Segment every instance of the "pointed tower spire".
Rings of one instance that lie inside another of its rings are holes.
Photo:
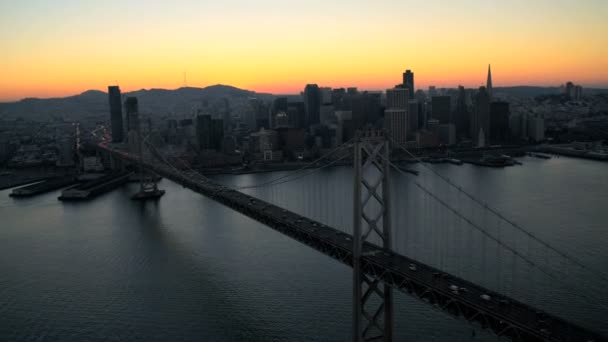
[[[492,97],[492,82],[491,67],[489,63],[488,67],[487,82],[486,89],[491,99]]]

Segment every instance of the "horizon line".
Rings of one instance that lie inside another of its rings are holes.
[[[208,85],[183,85],[176,88],[164,88],[160,87],[140,88],[123,92],[121,88],[121,93],[125,94],[140,91],[161,90],[174,91],[187,88],[198,89],[204,89],[216,86],[223,86],[230,87],[259,94],[263,94],[277,96],[297,96],[301,93],[290,93],[270,92],[260,91],[233,86],[228,84],[217,83]],[[0,99],[0,103],[15,103],[26,100],[43,100],[60,99],[82,95],[87,92],[96,91],[107,94],[108,92],[103,90],[90,88],[77,93],[62,96],[42,97],[31,96],[14,99]],[[559,88],[566,83],[558,85],[534,84],[521,84],[498,86],[493,86],[493,89],[522,87],[545,88]],[[385,92],[388,89],[393,89],[393,87],[389,88],[384,87],[380,89],[375,87],[367,88],[362,88],[354,86],[337,86],[337,87],[321,85],[317,83],[306,83],[309,84],[317,84],[321,87],[326,87],[334,89],[354,87],[361,91]],[[604,84],[575,84],[580,85],[583,89],[608,90],[608,83]],[[462,85],[448,86],[438,86],[430,85],[425,88],[418,88],[418,90],[428,91],[428,87],[433,86],[437,89],[456,89]],[[485,85],[481,84],[478,86],[469,87],[465,86],[465,89],[476,89]],[[114,86],[112,84],[107,86]]]

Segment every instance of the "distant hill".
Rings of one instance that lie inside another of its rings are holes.
[[[200,108],[206,104],[211,105],[225,98],[229,100],[233,108],[241,105],[250,97],[256,97],[264,99],[272,99],[273,95],[245,90],[230,86],[222,85],[215,85],[204,88],[186,87],[173,90],[161,89],[143,89],[131,92],[123,93],[124,96],[137,96],[140,112],[160,116],[172,113],[189,113],[194,108]],[[109,112],[108,96],[106,92],[95,90],[89,90],[77,95],[68,97],[43,99],[29,98],[10,103],[0,103],[0,118],[7,119],[21,117],[26,119],[43,120],[62,117],[68,120],[106,116]]]

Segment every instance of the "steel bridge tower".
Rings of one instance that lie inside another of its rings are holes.
[[[148,133],[144,139],[141,130],[141,125],[137,123],[136,133],[135,137],[137,138],[138,160],[139,174],[138,174],[140,186],[140,190],[130,198],[143,201],[150,199],[157,199],[161,197],[165,194],[165,190],[158,189],[157,182],[157,175],[153,174],[147,174],[144,169],[144,160],[145,152],[143,148],[144,140],[150,136],[152,130],[150,121],[148,121]]]
[[[361,132],[357,132],[354,141],[354,187],[353,276],[353,329],[352,333],[354,342],[373,341],[393,341],[393,299],[392,288],[378,279],[367,276],[362,268],[363,245],[367,242],[378,244],[386,250],[391,250],[390,191],[389,181],[390,159],[390,151],[389,142],[383,130],[369,130]]]

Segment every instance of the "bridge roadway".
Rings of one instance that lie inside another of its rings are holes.
[[[399,254],[366,242],[363,247],[362,267],[367,275],[374,279],[380,280],[401,291],[411,295],[453,316],[461,318],[491,331],[497,335],[509,338],[515,341],[608,341],[605,337],[515,300]],[[352,235],[348,234],[269,203],[217,183],[193,171],[183,171],[158,163],[144,163],[144,167],[183,186],[213,199],[290,237],[311,247],[316,250],[352,267]],[[127,161],[136,162],[138,158],[111,148],[101,143],[99,147]]]

